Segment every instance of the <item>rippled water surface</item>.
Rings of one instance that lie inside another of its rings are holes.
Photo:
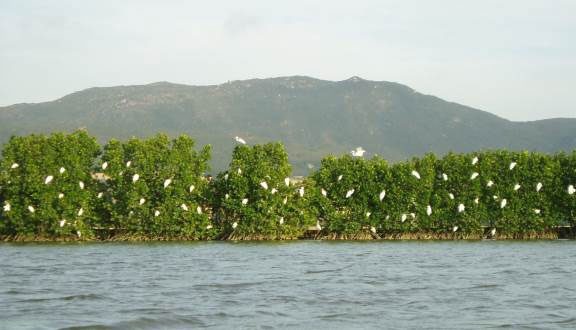
[[[278,243],[226,243],[220,242],[132,244],[0,244],[0,329],[94,328],[99,329],[270,328],[453,328],[576,328],[576,241],[498,242],[332,242],[301,241]]]

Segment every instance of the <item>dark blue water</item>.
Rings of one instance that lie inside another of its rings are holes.
[[[0,329],[17,329],[94,328],[99,329],[280,328],[342,328],[431,328],[454,329],[481,328],[576,328],[576,241],[496,242],[334,242],[300,241],[280,243],[233,243],[211,242],[204,243],[102,244],[0,244]]]

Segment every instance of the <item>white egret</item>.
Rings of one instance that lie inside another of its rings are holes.
[[[13,163],[10,168],[13,169],[17,169],[19,166],[19,164],[17,163]]]
[[[132,178],[132,182],[134,183],[138,181],[140,177],[139,174],[135,173],[137,174],[134,174]]]
[[[320,230],[321,232],[322,228],[320,224],[319,220],[318,219],[315,227],[319,232]]]
[[[381,203],[384,198],[385,198],[386,192],[385,190],[382,190],[379,195],[379,199]]]
[[[60,221],[59,222],[59,226],[62,227],[65,225],[67,221],[64,219]]]
[[[402,223],[406,221],[407,217],[407,215],[406,214],[402,214],[401,217],[401,221]]]
[[[494,237],[496,233],[496,228],[493,228],[490,233],[492,237]]]
[[[341,181],[343,177],[343,175],[339,175],[337,179],[337,181]]]
[[[247,205],[248,201],[247,197],[246,199],[245,197],[244,200],[243,198],[241,202],[242,204],[243,205]]]
[[[385,220],[389,220],[390,218],[390,217],[388,214],[385,218]]]
[[[280,225],[284,224],[284,217],[280,217],[279,222]]]
[[[46,177],[44,183],[47,184],[51,183],[54,177],[51,175],[50,175]]]
[[[127,161],[126,163],[126,167],[128,168],[131,167],[132,162],[131,161]]]
[[[164,189],[165,189],[171,184],[172,180],[170,179],[166,179],[163,184]]]
[[[509,169],[512,170],[516,167],[517,163],[515,162],[511,162],[509,166]]]
[[[414,219],[416,218],[416,214],[414,213],[410,213],[411,218]]]
[[[539,209],[534,209],[534,211],[533,209],[534,213],[539,215],[541,212],[541,210]]]
[[[210,224],[208,225],[207,225],[206,229],[209,230],[213,228],[214,227]]]
[[[327,195],[327,191],[323,188],[321,188],[321,193],[325,198]]]
[[[422,178],[421,177],[419,173],[415,170],[414,169],[411,173],[412,175],[418,179]]]
[[[108,162],[103,162],[101,166],[102,170],[106,170],[108,166]]]
[[[494,184],[495,183],[491,180],[490,179],[487,183],[487,187],[492,187]]]
[[[78,216],[82,216],[84,213],[84,212],[83,208],[80,208],[77,213]]]
[[[542,189],[543,185],[541,182],[538,182],[536,186],[536,191],[538,192]]]
[[[272,188],[271,190],[271,194],[274,194],[279,191],[275,188]]]
[[[507,205],[507,201],[506,199],[502,199],[500,205],[501,208],[503,208]]]
[[[246,143],[246,141],[242,138],[238,136],[235,136],[235,141],[237,142],[245,145]]]
[[[518,191],[521,187],[521,185],[517,183],[516,185],[515,183],[514,190],[514,191]]]
[[[64,194],[63,193],[59,193],[58,195],[58,199],[60,199],[64,198]]]
[[[197,214],[201,214],[200,215],[202,214],[202,210],[201,206],[197,206],[197,210],[196,208]]]
[[[461,203],[458,205],[458,212],[461,213],[465,211],[465,205]]]
[[[287,187],[289,187],[290,183],[290,181],[289,177],[285,177],[287,178],[284,178],[284,182]]]
[[[477,196],[474,200],[475,205],[476,204],[479,204],[479,199]]]
[[[224,176],[224,179],[227,180],[228,180],[229,176],[229,175],[227,172]]]
[[[188,211],[189,209],[187,205],[183,203],[183,204],[180,205],[181,209],[185,211]]]
[[[357,147],[356,149],[351,151],[351,155],[354,157],[363,157],[363,156],[366,151],[361,147]]]
[[[225,199],[229,199],[230,196],[227,192],[225,195]]]
[[[268,188],[268,186],[267,182],[263,181],[261,183],[260,181],[260,186],[265,190],[269,189]]]
[[[192,193],[194,191],[195,187],[194,185],[190,185],[189,189],[189,193]]]
[[[372,226],[370,227],[370,231],[374,234],[376,234],[376,228]]]
[[[62,174],[67,170],[63,167],[62,167],[59,169],[59,173]]]
[[[236,229],[238,225],[237,221],[236,223],[235,221],[232,225],[232,229]]]
[[[455,226],[452,228],[453,232],[455,232],[460,228],[457,226]]]
[[[448,176],[445,172],[444,174],[443,172],[442,177],[444,181],[448,181]]]
[[[103,192],[99,192],[97,196],[98,199],[101,199],[103,196]]]
[[[573,186],[575,185],[569,185],[567,189],[567,191],[569,195],[573,195],[576,191],[575,187]]]
[[[474,174],[473,172],[470,178],[470,180],[472,180],[476,179],[479,175],[479,174],[478,172],[474,172]]]
[[[35,208],[32,206],[28,206],[28,209],[30,213],[34,213],[35,212]]]
[[[82,191],[84,189],[85,185],[83,181],[79,181],[79,187]]]
[[[81,231],[77,230],[76,233],[79,239],[80,237],[81,239],[81,234],[82,236]]]
[[[142,205],[147,201],[143,198],[141,198],[139,201],[139,205]]]
[[[3,208],[4,213],[5,212],[9,212],[11,210],[11,206],[9,202],[5,201]]]
[[[455,197],[453,193],[449,193],[449,197],[452,201],[453,199],[454,201]]]
[[[286,203],[287,205],[287,200],[288,200],[286,196],[283,201],[284,206]]]
[[[241,168],[238,168],[237,170],[237,174],[240,175],[242,174],[242,172]]]
[[[429,204],[426,209],[426,213],[429,217],[432,213],[432,208]]]
[[[476,165],[477,164],[479,159],[477,158],[479,157],[474,157],[472,160],[472,165]]]
[[[495,195],[493,195],[493,199],[496,200],[500,199],[499,198],[499,196]]]
[[[367,218],[370,217],[371,213],[372,212],[366,212],[366,216]]]
[[[355,190],[356,189],[351,189],[349,190],[348,190],[345,196],[345,198],[349,198],[350,197],[354,194]]]
[[[158,217],[160,215],[160,211],[159,210],[155,210],[154,215],[156,217]]]
[[[298,191],[300,197],[303,197],[304,195],[304,187],[300,187]]]

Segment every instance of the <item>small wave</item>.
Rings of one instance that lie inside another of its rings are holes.
[[[84,300],[96,300],[105,299],[106,297],[102,295],[94,294],[80,294],[78,295],[74,295],[58,297],[46,298],[40,298],[28,299],[17,301],[20,302],[36,302],[57,301],[63,301]]]
[[[157,318],[141,317],[133,320],[123,321],[111,324],[97,324],[81,326],[76,326],[61,328],[61,330],[76,330],[99,329],[115,330],[118,329],[133,329],[137,330],[140,329],[144,330],[153,329],[185,329],[201,327],[206,327],[206,324],[197,318],[189,316],[176,316],[178,317],[166,318]]]

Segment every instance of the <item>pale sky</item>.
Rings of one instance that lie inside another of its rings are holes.
[[[488,111],[512,120],[530,120],[555,117],[576,117],[576,0],[356,0],[352,1],[308,0],[273,1],[269,0],[192,1],[178,0],[0,0],[0,105],[53,100],[72,92],[95,86],[131,85],[163,81],[196,85],[215,84],[233,80],[294,75],[302,75],[331,80],[343,80],[352,76],[403,83],[420,92]]]

